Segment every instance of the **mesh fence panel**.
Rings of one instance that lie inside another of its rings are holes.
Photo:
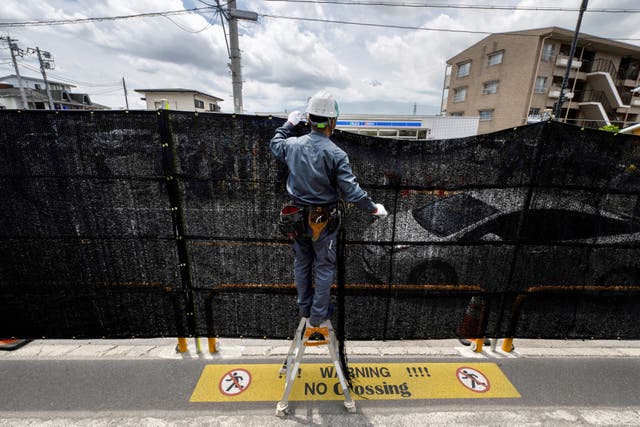
[[[267,117],[177,112],[0,112],[0,202],[3,210],[0,220],[0,335],[27,337],[228,336],[288,338],[297,325],[292,247],[273,227],[280,209],[288,200],[285,189],[287,169],[271,156],[268,142],[284,120]],[[347,339],[392,339],[494,336],[561,338],[640,338],[633,318],[640,308],[640,177],[636,168],[640,161],[639,138],[547,122],[469,138],[433,141],[395,141],[336,131],[331,139],[347,152],[361,186],[391,213],[385,220],[375,220],[348,204],[343,219],[346,236],[345,326]],[[294,130],[299,135],[309,131],[302,124]]]

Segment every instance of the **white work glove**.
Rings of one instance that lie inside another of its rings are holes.
[[[303,120],[303,113],[300,111],[295,111],[291,112],[288,117],[288,121],[294,125],[295,126]]]
[[[375,204],[376,208],[376,211],[373,212],[373,216],[381,218],[385,218],[388,214],[385,208],[382,204]]]

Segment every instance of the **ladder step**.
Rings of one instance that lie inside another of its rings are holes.
[[[285,415],[288,411],[288,403],[289,395],[293,387],[293,384],[297,376],[297,372],[304,356],[304,347],[328,345],[331,359],[336,367],[339,380],[343,388],[343,392],[345,400],[345,406],[350,413],[355,412],[355,403],[352,398],[339,362],[337,353],[337,346],[335,342],[335,336],[331,322],[327,320],[316,327],[309,325],[306,318],[302,318],[296,331],[287,357],[280,370],[280,374],[286,374],[285,384],[285,388],[282,399],[278,404],[276,410],[276,415],[281,416]]]

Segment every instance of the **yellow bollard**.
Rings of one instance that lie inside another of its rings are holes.
[[[502,350],[505,352],[512,352],[514,348],[513,343],[513,338],[504,338],[503,341],[502,346]]]
[[[208,338],[208,343],[209,351],[212,355],[213,354],[217,352],[217,347],[216,349],[217,343],[217,342],[216,338]]]
[[[177,351],[180,353],[185,353],[188,351],[188,347],[186,338],[178,338],[178,342]]]

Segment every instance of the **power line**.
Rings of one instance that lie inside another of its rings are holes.
[[[37,20],[13,22],[0,22],[0,28],[22,27],[35,26],[47,26],[58,25],[75,24],[95,22],[111,21],[136,18],[157,17],[161,16],[162,17],[194,13],[207,10],[216,9],[213,7],[208,6],[206,7],[198,7],[190,9],[177,10],[173,11],[153,12],[128,15],[122,15],[106,17],[78,18],[70,19],[48,20]]]
[[[162,16],[167,19],[179,28],[184,31],[189,33],[196,34],[204,31],[214,25],[215,22],[218,15],[217,10],[213,10],[212,16],[208,19],[207,23],[202,29],[198,30],[191,30],[187,28],[184,27],[177,22],[172,19],[168,16]]]
[[[109,89],[91,92],[88,92],[89,95],[99,95],[111,93],[118,92],[122,91],[122,87],[118,87],[120,88]]]
[[[297,17],[265,14],[260,15],[267,18],[295,20],[314,22],[332,23],[337,24],[362,26],[401,29],[447,32],[477,34],[494,34],[490,32],[480,31],[464,30],[446,29],[399,25],[370,23],[349,21],[323,19],[319,18]]]
[[[105,83],[97,83],[85,82],[76,80],[62,76],[56,73],[49,72],[48,74],[56,79],[64,83],[74,84],[89,87],[102,87],[106,88],[115,87],[121,88],[121,82]],[[39,68],[30,65],[23,62],[20,64],[25,67],[34,71],[40,71]]]
[[[337,24],[384,28],[424,31],[441,32],[476,34],[489,35],[502,33],[500,32],[477,31],[471,30],[464,30],[410,26],[386,24],[381,24],[361,22],[337,20],[333,20],[318,18],[299,17],[264,14],[259,15],[266,18],[294,20],[313,22],[317,22]],[[538,34],[521,33],[516,31],[512,32],[505,32],[510,35],[514,35],[532,37],[539,37]],[[640,40],[640,38],[628,38],[608,37],[613,40],[626,41],[631,41]]]
[[[454,4],[440,4],[410,3],[394,3],[382,1],[358,1],[336,0],[263,0],[269,2],[307,3],[316,4],[330,4],[354,6],[373,6],[396,7],[419,8],[440,8],[463,9],[490,10],[504,10],[515,11],[519,10],[534,11],[569,12],[579,11],[579,8],[544,6],[512,6],[490,5]],[[640,9],[595,8],[585,11],[593,13],[640,13]]]
[[[353,2],[344,0],[265,0],[297,3],[334,4],[357,6],[375,6],[416,7],[500,10],[527,10],[550,11],[577,11],[580,9],[572,8],[544,7],[510,6],[472,5],[433,4],[413,3],[392,3],[380,1],[357,1]],[[154,17],[162,17],[201,12],[199,11],[214,10],[223,13],[221,5],[211,5],[207,6],[173,11],[155,12],[105,17],[51,20],[38,20],[15,22],[0,22],[0,28],[60,25],[121,20],[126,19]],[[268,14],[259,15],[268,18],[293,20],[373,27],[425,31],[475,34],[490,35],[496,32],[436,28],[359,22],[302,17],[284,16]],[[633,13],[640,13],[640,9],[591,9],[586,12]],[[622,41],[633,41],[640,40],[640,38],[610,37],[610,39]],[[537,37],[539,36],[515,32],[509,32],[508,34]],[[187,32],[192,32],[181,27],[175,21],[171,21]],[[206,27],[195,32],[203,31],[210,26],[211,22]],[[213,18],[218,14],[214,13]]]

